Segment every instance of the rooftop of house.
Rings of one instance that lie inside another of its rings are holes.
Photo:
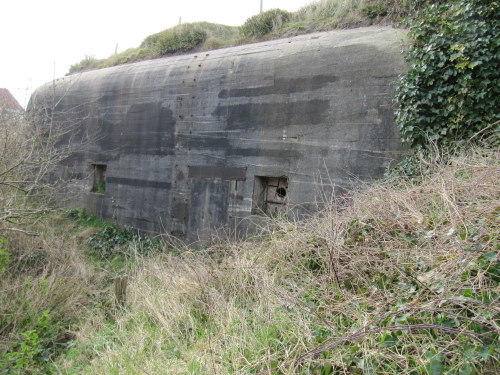
[[[4,88],[0,88],[0,108],[5,108],[10,110],[19,111],[24,111],[24,109],[10,92],[8,89]]]

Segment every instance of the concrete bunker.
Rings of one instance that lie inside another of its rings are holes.
[[[152,233],[168,233],[190,242],[208,238],[219,228],[244,236],[251,226],[249,216],[261,214],[282,214],[290,210],[297,216],[312,213],[333,195],[344,192],[362,181],[369,181],[381,177],[386,167],[403,153],[399,132],[395,126],[392,100],[394,80],[407,68],[400,50],[406,32],[388,27],[369,27],[312,34],[201,53],[169,57],[71,75],[42,86],[32,96],[29,108],[49,110],[55,122],[68,125],[68,137],[75,142],[89,134],[96,134],[96,140],[61,163],[61,170],[72,170],[71,176],[78,176],[65,194],[65,205],[82,207],[99,216]]]

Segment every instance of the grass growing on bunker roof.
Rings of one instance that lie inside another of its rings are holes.
[[[342,211],[330,208],[304,222],[293,222],[282,219],[271,220],[254,239],[237,243],[221,239],[204,249],[194,251],[177,243],[178,254],[169,252],[149,257],[138,257],[129,272],[129,289],[126,309],[111,320],[97,308],[79,324],[76,344],[55,362],[59,371],[66,374],[148,373],[153,374],[334,374],[434,374],[449,373],[472,374],[498,373],[500,313],[499,298],[500,267],[498,253],[500,204],[498,151],[475,149],[446,161],[437,156],[423,160],[430,172],[417,179],[394,178],[352,194]]]
[[[148,36],[144,39],[140,46],[135,48],[130,48],[122,52],[112,55],[108,58],[102,59],[97,59],[92,56],[87,56],[78,63],[74,64],[70,67],[69,74],[89,70],[97,69],[140,61],[175,54],[192,52],[198,50],[209,50],[234,45],[238,36],[238,27],[229,26],[205,22],[197,22],[178,25]]]
[[[103,59],[98,59],[92,56],[87,56],[79,62],[71,65],[68,74],[136,62],[170,55],[217,49],[260,41],[321,31],[352,28],[373,25],[387,25],[399,21],[404,17],[417,9],[425,1],[395,0],[317,0],[293,13],[278,9],[272,9],[251,17],[240,27],[236,27],[206,22],[197,22],[178,25],[159,32],[146,37],[139,47],[131,48]]]

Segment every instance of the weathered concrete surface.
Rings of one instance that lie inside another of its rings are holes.
[[[389,163],[400,156],[402,148],[393,117],[393,82],[406,67],[400,51],[405,32],[384,26],[350,30],[320,33],[202,53],[172,57],[94,71],[62,78],[39,89],[32,98],[31,108],[55,103],[54,114],[59,121],[78,125],[79,135],[99,133],[99,138],[84,152],[76,153],[61,166],[60,176],[82,178],[70,195],[73,205],[82,205],[94,213],[149,232],[167,232],[189,241],[207,237],[213,229],[223,227],[244,232],[248,223],[240,220],[260,211],[275,212],[288,207],[299,213],[314,211],[331,196],[358,183],[380,177]]]

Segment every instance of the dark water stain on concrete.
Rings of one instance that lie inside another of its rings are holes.
[[[310,77],[304,77],[288,79],[276,79],[273,85],[254,88],[237,88],[229,90],[225,89],[221,91],[218,96],[221,99],[244,97],[254,97],[275,94],[290,94],[294,93],[314,91],[324,87],[329,84],[338,80],[338,77],[331,75],[317,75]]]
[[[325,121],[325,114],[329,109],[330,104],[329,100],[315,99],[308,101],[302,101],[282,103],[252,103],[229,105],[219,105],[215,110],[214,115],[226,121],[228,130],[244,129],[246,131],[253,131],[261,128],[265,129],[280,128],[296,125],[316,125]]]

